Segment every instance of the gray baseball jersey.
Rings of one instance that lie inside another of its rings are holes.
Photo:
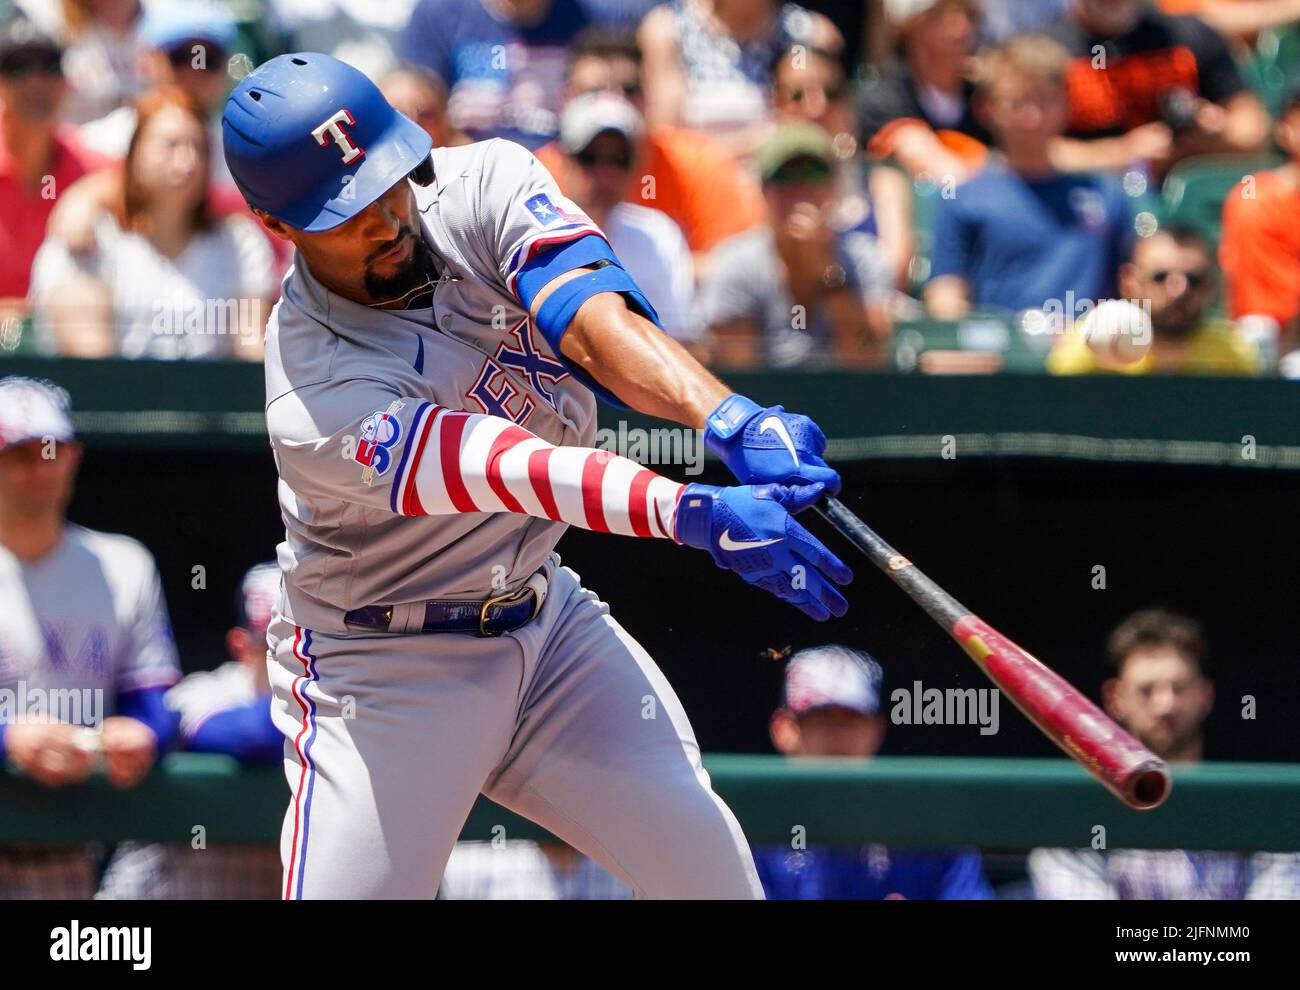
[[[467,513],[401,518],[398,496],[414,454],[408,441],[423,403],[503,417],[555,445],[590,446],[595,434],[595,401],[590,389],[575,379],[529,322],[511,283],[524,261],[541,246],[600,232],[559,192],[547,172],[524,148],[503,140],[434,150],[435,184],[415,189],[424,236],[445,268],[430,309],[376,310],[324,290],[301,262],[290,272],[267,331],[267,423],[281,476],[280,499],[288,536],[280,551],[290,614],[299,625],[342,632],[341,613],[363,605],[492,594],[518,585],[540,567],[566,528],[562,523],[513,513]]]

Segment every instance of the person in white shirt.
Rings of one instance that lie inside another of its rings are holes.
[[[30,294],[39,345],[48,352],[80,357],[221,358],[261,359],[261,336],[275,288],[273,251],[253,220],[237,213],[218,218],[209,200],[210,146],[204,113],[180,87],[163,87],[148,94],[138,103],[138,127],[117,182],[112,208],[101,212],[94,223],[91,250],[80,252],[56,236],[49,237],[34,259]]]
[[[560,144],[574,165],[571,197],[605,234],[616,255],[649,298],[669,334],[689,347],[701,349],[704,329],[696,309],[692,255],[680,227],[663,212],[624,201],[633,160],[633,148],[645,125],[639,112],[629,101],[614,93],[603,91],[576,96],[565,106],[561,120]]]

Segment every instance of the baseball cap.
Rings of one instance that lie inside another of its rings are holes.
[[[841,707],[869,716],[879,714],[881,707],[880,692],[883,679],[883,670],[878,662],[867,653],[837,643],[800,650],[789,661],[786,668],[782,696],[782,705],[798,718],[818,708]]]
[[[0,380],[0,450],[30,441],[51,438],[60,442],[72,440],[75,434],[70,415],[70,401],[67,392],[52,382],[24,377],[12,376]]]
[[[577,154],[585,150],[600,134],[611,131],[621,134],[631,143],[642,133],[643,121],[635,106],[618,94],[604,91],[581,94],[569,101],[562,113],[560,127],[560,142],[568,153]]]
[[[237,624],[257,637],[264,637],[279,598],[281,582],[281,572],[277,561],[266,561],[253,566],[245,573],[236,596]]]
[[[20,11],[15,11],[0,23],[0,75],[8,74],[35,61],[40,61],[56,67],[63,51],[57,40],[47,33]]]
[[[169,50],[189,41],[207,42],[228,51],[233,46],[236,35],[236,21],[225,6],[212,0],[174,0],[170,4],[150,6],[140,27],[140,37],[149,46],[156,49]]]
[[[810,158],[824,163],[828,169],[833,168],[834,154],[830,136],[818,125],[805,121],[795,121],[778,126],[759,148],[755,158],[761,182],[768,183],[784,165],[798,158]]]

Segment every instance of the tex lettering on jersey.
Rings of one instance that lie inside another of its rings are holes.
[[[554,410],[558,410],[557,399],[545,383],[557,384],[569,376],[562,362],[543,354],[534,340],[531,322],[526,318],[510,330],[510,337],[501,343],[493,356],[487,358],[475,382],[465,394],[486,413],[509,420],[519,425],[525,424],[536,407],[532,396],[516,385],[508,371],[526,379],[530,390]]]

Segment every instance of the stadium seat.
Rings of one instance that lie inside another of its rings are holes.
[[[1163,226],[1175,223],[1191,226],[1205,236],[1217,247],[1220,235],[1224,200],[1247,175],[1277,165],[1279,160],[1234,156],[1202,156],[1181,161],[1166,177],[1162,193],[1161,222]]]

